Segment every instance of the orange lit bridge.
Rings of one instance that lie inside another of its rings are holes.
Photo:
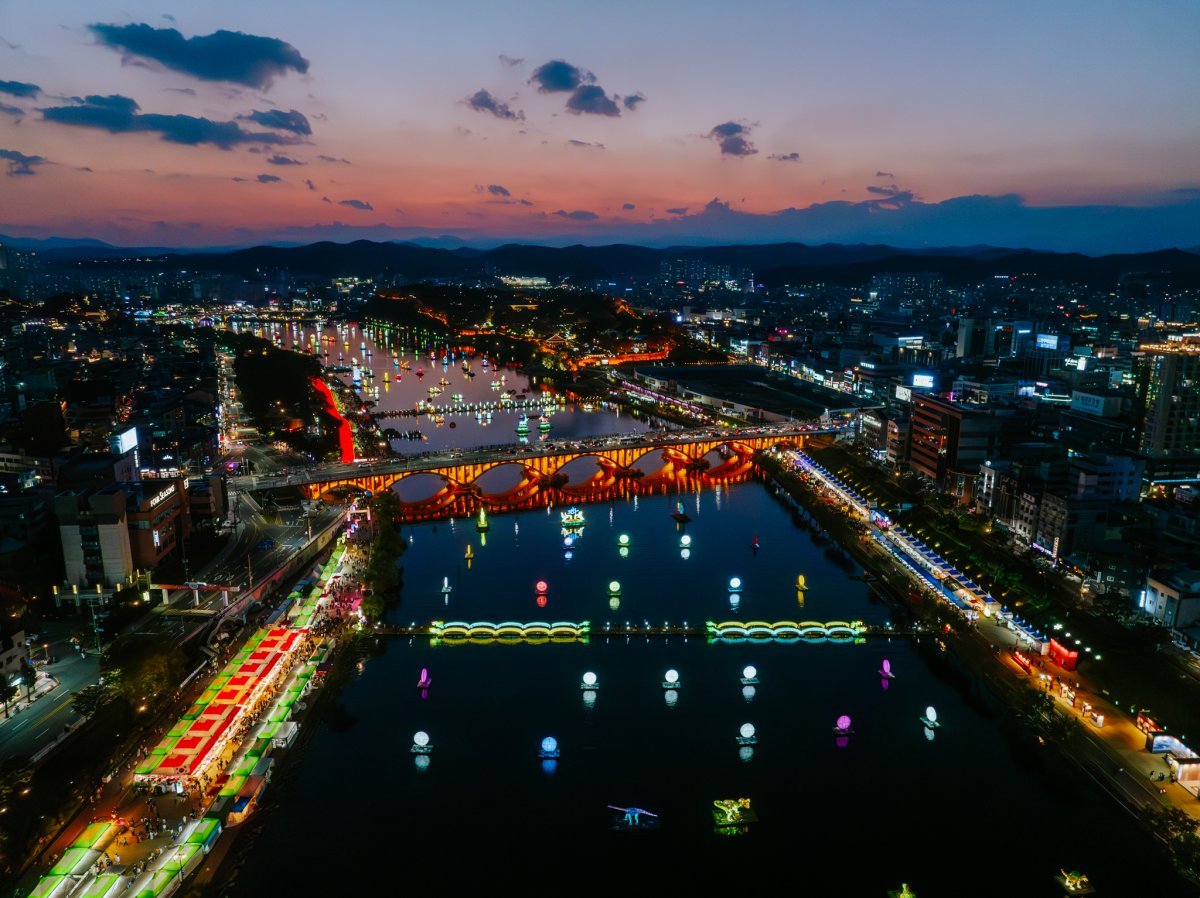
[[[232,487],[245,491],[297,485],[309,499],[345,491],[383,491],[417,475],[435,475],[441,482],[432,496],[403,504],[406,521],[469,516],[481,507],[493,511],[523,510],[566,502],[606,501],[634,494],[655,494],[741,481],[751,475],[756,454],[783,445],[802,447],[808,437],[841,431],[841,425],[815,423],[776,425],[730,431],[708,430],[606,437],[577,442],[523,446],[505,445],[348,465],[321,465],[291,476],[232,478]],[[485,493],[479,481],[489,470],[512,465],[519,471],[516,485],[498,493]],[[581,459],[595,460],[594,470],[581,481],[571,482],[564,468]]]

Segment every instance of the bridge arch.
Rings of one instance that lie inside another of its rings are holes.
[[[788,444],[803,446],[805,439],[812,431],[798,430],[794,433],[777,433],[758,435],[720,435],[709,438],[669,437],[651,437],[651,445],[631,445],[581,451],[552,452],[542,451],[532,454],[505,455],[491,460],[462,464],[448,460],[443,464],[376,473],[345,473],[302,483],[301,487],[307,496],[315,498],[339,487],[347,487],[376,492],[417,474],[432,473],[442,478],[450,492],[479,493],[478,479],[490,470],[507,465],[519,465],[527,471],[526,483],[555,476],[567,465],[582,458],[596,458],[597,473],[575,487],[604,485],[621,478],[621,472],[630,470],[639,462],[658,453],[665,461],[659,472],[678,473],[695,467],[695,463],[716,449],[727,446],[733,453],[726,463],[708,470],[712,476],[737,474],[761,451]],[[384,462],[379,465],[386,468],[390,463]]]

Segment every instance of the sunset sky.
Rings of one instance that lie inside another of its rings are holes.
[[[4,0],[0,10],[0,234],[96,238],[127,245],[241,245],[257,241],[454,236],[483,245],[509,240],[669,243],[799,239],[807,242],[875,240],[899,245],[997,243],[1095,251],[1200,245],[1200,7],[1194,0],[971,3],[846,0],[751,0],[721,4],[652,0],[398,3],[384,0],[189,3],[174,7],[141,2]]]

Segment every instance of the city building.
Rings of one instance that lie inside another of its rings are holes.
[[[964,317],[959,320],[955,354],[957,358],[974,358],[994,355],[995,351],[994,336],[996,331],[990,318],[980,318]]]
[[[127,497],[127,518],[132,558],[135,570],[152,570],[167,558],[173,556],[190,534],[190,507],[186,481],[180,478],[138,482],[121,485]]]
[[[0,626],[0,676],[11,683],[15,681],[29,655],[29,649],[25,644],[25,630],[19,627],[10,627],[6,624]]]
[[[1154,571],[1146,578],[1146,585],[1138,606],[1140,611],[1162,625],[1176,629],[1183,629],[1200,623],[1200,571],[1186,566],[1167,571]]]
[[[1131,447],[1134,429],[1125,414],[1126,399],[1120,392],[1113,390],[1098,392],[1073,390],[1069,407],[1059,411],[1058,433],[1063,443],[1068,449],[1079,451],[1104,450],[1121,450]]]
[[[65,581],[68,586],[92,588],[97,585],[116,587],[129,579],[134,569],[127,510],[128,502],[124,489],[118,483],[99,488],[69,490],[58,495],[53,503],[59,525],[65,569]]]
[[[891,418],[887,422],[887,430],[885,451],[888,464],[894,466],[908,463],[911,432],[911,421],[908,416]]]
[[[1133,374],[1136,392],[1137,433],[1136,448],[1148,459],[1147,478],[1152,482],[1174,481],[1181,482],[1200,479],[1200,334],[1141,345],[1135,359]]]
[[[965,502],[973,497],[975,479],[979,476],[980,466],[993,457],[1001,456],[1006,447],[1015,441],[1025,425],[1028,416],[1020,409],[983,409],[952,402],[937,396],[913,394],[909,462],[913,469],[930,480],[940,489],[956,496]]]

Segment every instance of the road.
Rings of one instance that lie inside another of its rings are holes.
[[[252,499],[231,498],[238,507],[238,522],[229,542],[206,567],[193,575],[196,582],[247,588],[251,574],[256,581],[282,565],[308,541],[309,533],[317,534],[341,514],[341,508],[319,504],[281,511],[282,523],[275,523],[268,519]],[[157,604],[151,613],[131,627],[130,631],[182,639],[192,630],[207,625],[212,615],[220,611],[224,602],[221,591],[200,591],[200,604],[194,608],[192,590],[173,590],[167,604]],[[230,593],[230,602],[237,597]]]
[[[42,650],[41,645],[47,644],[51,655],[59,660],[40,669],[60,681],[51,692],[45,693],[31,705],[7,719],[0,718],[0,762],[19,756],[30,757],[48,743],[61,734],[64,727],[77,718],[70,708],[74,697],[83,687],[98,682],[99,670],[98,660],[93,653],[83,657],[69,644],[70,628],[52,621],[43,635],[46,639],[35,648],[35,658]]]
[[[507,456],[529,458],[622,448],[629,449],[665,447],[685,443],[737,438],[807,436],[839,432],[843,426],[819,422],[801,424],[789,423],[732,429],[708,428],[636,435],[622,434],[598,437],[577,441],[565,441],[522,447],[507,443],[462,450],[453,450],[371,462],[324,464],[311,466],[285,475],[232,477],[229,481],[231,488],[243,491],[256,491],[360,476],[436,469],[450,465],[461,465],[490,461]]]

